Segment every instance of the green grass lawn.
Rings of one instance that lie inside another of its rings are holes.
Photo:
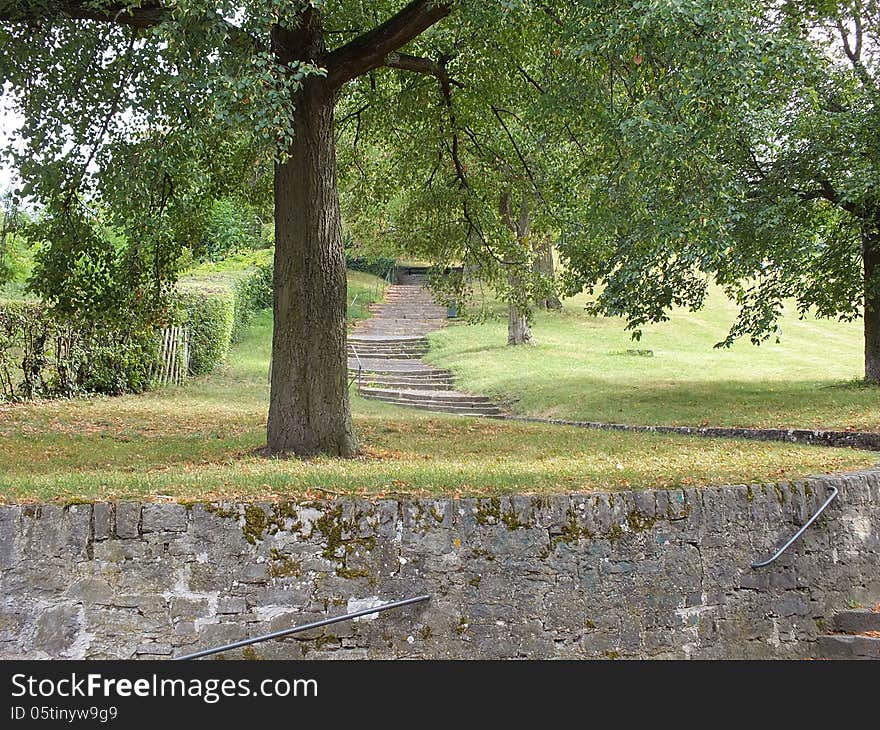
[[[10,502],[29,500],[70,501],[115,498],[233,499],[274,499],[327,492],[363,495],[468,495],[583,491],[782,480],[806,474],[861,468],[875,464],[877,455],[857,451],[739,441],[621,433],[451,417],[403,409],[354,397],[354,420],[363,451],[356,459],[267,460],[254,452],[264,444],[268,393],[267,375],[272,316],[264,312],[221,370],[182,386],[140,395],[0,406],[0,499]],[[370,280],[359,282],[369,290]]]
[[[640,424],[826,428],[865,430],[880,430],[880,390],[860,384],[863,364],[861,322],[845,323],[810,318],[800,322],[794,314],[781,321],[781,342],[769,341],[756,348],[745,340],[728,349],[712,349],[723,338],[735,316],[735,307],[718,292],[713,292],[705,309],[695,313],[676,311],[668,322],[646,327],[641,341],[633,343],[620,318],[592,318],[583,313],[584,296],[566,300],[563,313],[537,312],[533,329],[538,346],[515,348],[506,346],[506,315],[501,306],[490,303],[491,318],[478,325],[455,325],[432,335],[431,362],[453,370],[463,388],[509,401],[515,413],[568,419]],[[628,349],[653,350],[653,357],[626,354]]]

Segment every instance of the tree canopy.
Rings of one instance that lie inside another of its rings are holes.
[[[591,112],[571,117],[590,144],[583,148],[580,193],[589,199],[590,215],[572,227],[561,246],[570,268],[569,289],[596,288],[595,312],[625,316],[637,336],[643,324],[664,319],[672,306],[700,307],[713,280],[740,304],[740,314],[723,345],[743,335],[758,343],[775,333],[785,299],[794,298],[799,311],[852,320],[867,306],[866,326],[871,324],[877,292],[865,253],[876,248],[878,161],[880,157],[876,103],[878,91],[877,60],[880,16],[875,2],[785,2],[694,0],[688,3],[648,2],[606,6],[606,12],[572,32],[573,46],[580,37],[580,61],[592,69],[567,95],[576,104],[586,104]],[[876,380],[877,345],[866,342],[866,376]]]
[[[401,162],[397,173],[410,187],[395,186],[396,212],[381,184],[362,199],[385,207],[400,224],[420,218],[411,233],[441,261],[470,246],[486,257],[513,261],[515,235],[504,228],[499,196],[505,191],[521,200],[536,195],[540,135],[525,121],[538,70],[551,66],[558,54],[549,38],[560,26],[564,4],[502,1],[320,2],[261,0],[209,4],[198,0],[128,2],[8,0],[0,7],[0,66],[4,90],[24,115],[24,148],[15,160],[27,184],[23,192],[43,202],[49,265],[44,276],[46,294],[60,295],[71,283],[63,262],[102,254],[92,234],[99,223],[119,231],[131,249],[132,271],[155,284],[157,295],[174,276],[178,250],[198,236],[206,201],[251,185],[258,196],[266,187],[254,182],[271,166],[275,215],[275,328],[268,439],[271,452],[352,454],[355,449],[347,398],[342,231],[337,185],[336,137],[343,141],[344,176],[367,144],[381,159]]]

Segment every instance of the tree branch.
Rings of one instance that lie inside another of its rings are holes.
[[[531,168],[520,148],[516,140],[502,116],[502,112],[508,111],[492,105],[491,110],[511,143],[515,152],[527,175],[531,183],[533,188],[545,203],[541,189],[535,177],[532,172]]]
[[[452,10],[452,0],[413,0],[395,15],[371,30],[366,32],[327,55],[324,61],[328,71],[328,79],[331,86],[337,88],[354,78],[386,64],[386,58],[448,15]]]
[[[814,190],[797,192],[799,198],[805,201],[823,199],[841,208],[854,215],[858,214],[858,206],[851,201],[841,199],[829,180],[825,178],[817,180],[820,187]]]
[[[446,67],[446,63],[450,58],[444,57],[435,62],[429,59],[396,52],[392,52],[385,57],[383,67],[435,76],[440,82],[444,89],[444,96],[447,96],[446,88],[452,86],[464,88],[461,83],[449,77]]]
[[[58,17],[76,20],[92,20],[143,29],[153,27],[173,19],[173,5],[167,4],[160,0],[145,0],[138,6],[124,0],[117,2],[111,2],[101,7],[96,7],[94,0],[64,0],[38,5],[14,0],[0,7],[0,23],[9,22],[27,22],[32,23]],[[214,21],[223,25],[229,36],[256,48],[262,47],[259,41],[241,28],[223,18],[218,14],[209,12],[208,16]]]
[[[468,230],[464,238],[465,244],[470,252],[471,248],[469,244],[472,234],[476,234],[483,246],[491,257],[499,264],[503,266],[516,266],[518,262],[507,260],[502,258],[492,249],[491,245],[484,235],[478,224],[472,216],[466,199],[463,203],[463,215],[468,226]],[[474,256],[475,260],[479,260],[479,256]]]
[[[51,17],[104,21],[139,28],[146,28],[155,26],[171,18],[171,9],[158,0],[146,0],[138,7],[126,2],[112,2],[101,8],[95,7],[96,3],[89,0],[68,0],[64,2],[56,2],[49,4],[37,4],[21,2],[11,2],[0,9],[0,21],[24,22],[44,20]]]
[[[462,84],[450,78],[446,69],[446,63],[449,57],[442,57],[436,62],[429,59],[396,52],[392,52],[385,57],[382,66],[390,68],[434,76],[439,80],[443,103],[448,110],[451,129],[451,142],[446,145],[455,167],[457,180],[460,188],[465,189],[469,188],[466,175],[466,169],[460,158],[460,146],[455,113],[452,104],[452,86],[463,88]]]
[[[116,90],[109,109],[104,118],[91,151],[82,168],[81,178],[87,174],[88,169],[95,157],[102,143],[111,121],[116,114],[127,82],[134,69],[134,63],[130,63],[128,69],[125,69],[124,60],[115,85]],[[126,61],[134,48],[137,36],[137,31],[133,30],[124,56]]]
[[[877,92],[877,85],[861,58],[862,40],[862,34],[861,19],[857,12],[854,12],[855,32],[854,44],[850,44],[849,33],[839,18],[835,18],[835,24],[841,38],[843,49],[856,75],[862,83],[872,91]]]

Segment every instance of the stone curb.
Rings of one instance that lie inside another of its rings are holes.
[[[880,432],[795,429],[773,429],[721,427],[651,426],[541,418],[524,416],[503,415],[494,417],[500,420],[568,426],[582,428],[646,433],[677,434],[713,438],[733,438],[763,441],[773,441],[842,448],[850,448],[880,451]]]

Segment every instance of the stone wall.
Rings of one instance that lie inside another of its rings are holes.
[[[286,658],[727,657],[796,657],[812,655],[813,640],[836,610],[851,602],[880,600],[880,471],[787,484],[545,497],[519,496],[499,499],[365,500],[270,504],[193,504],[140,503],[1,506],[0,520],[0,657],[166,657],[421,593],[433,594],[431,602],[265,644],[226,656]],[[795,547],[769,568],[752,570],[749,563],[768,556],[821,504],[831,483],[840,486],[840,496]]]

